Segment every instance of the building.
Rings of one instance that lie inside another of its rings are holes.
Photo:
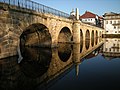
[[[111,12],[110,13],[106,13],[103,15],[104,19],[104,29],[106,30],[105,33],[105,35],[106,33],[108,37],[108,35],[111,36],[112,36],[114,34],[115,35],[116,34],[117,36],[117,33],[119,37],[120,35],[120,14],[115,13]],[[109,34],[113,34],[111,35]]]
[[[72,11],[70,13],[70,17],[71,19],[75,19],[76,17],[76,15],[74,14],[76,14],[73,8]]]
[[[99,16],[98,15],[88,11],[86,11],[81,17],[80,15],[80,19],[83,23],[87,23],[88,24],[97,26],[102,27],[103,26],[102,22],[103,24],[103,18]]]
[[[102,53],[105,58],[109,60],[114,58],[119,57],[120,59],[120,38],[106,38],[106,40],[103,46],[103,48]]]

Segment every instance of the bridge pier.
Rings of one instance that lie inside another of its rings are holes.
[[[80,43],[80,21],[79,20],[75,20],[73,23],[73,42],[76,43]]]

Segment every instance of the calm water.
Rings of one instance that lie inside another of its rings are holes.
[[[120,39],[117,38],[113,39],[108,39],[110,38],[106,39],[105,40],[104,44],[101,43],[102,40],[98,40],[98,42],[93,45],[92,45],[88,42],[83,42],[82,45],[77,44],[73,45],[69,44],[59,44],[59,47],[56,49],[34,48],[25,47],[24,50],[20,51],[22,52],[23,59],[19,61],[17,56],[4,59],[0,60],[0,90],[120,90],[120,43]]]

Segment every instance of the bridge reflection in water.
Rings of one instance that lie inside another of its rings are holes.
[[[58,90],[58,87],[57,89],[51,88],[53,86],[54,88],[55,83],[71,73],[71,71],[73,72],[72,75],[76,74],[77,78],[78,77],[80,72],[80,67],[79,67],[84,60],[89,62],[89,59],[101,55],[103,49],[101,45],[103,44],[103,39],[102,41],[101,38],[97,40],[97,44],[95,39],[94,41],[94,45],[92,40],[88,40],[89,42],[90,43],[83,42],[83,44],[82,45],[78,44],[64,44],[60,43],[58,48],[51,49],[45,48],[36,48],[24,47],[24,49],[22,52],[23,59],[18,63],[17,58],[18,58],[17,56],[13,57],[5,58],[7,59],[0,60],[0,90],[42,90],[40,89],[49,90]],[[79,85],[78,83],[76,87],[78,88]],[[73,77],[70,77],[70,79],[73,79]],[[67,83],[71,83],[69,81],[69,79]],[[81,88],[79,87],[80,88],[76,90],[78,90]],[[75,72],[72,71],[75,70]],[[72,87],[70,90],[72,89],[73,90]],[[118,73],[119,74],[120,76],[120,73]]]

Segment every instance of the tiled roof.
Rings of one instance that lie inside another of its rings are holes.
[[[88,11],[86,11],[84,15],[83,13],[82,17],[81,15],[80,18],[96,18],[96,14],[92,13]]]

